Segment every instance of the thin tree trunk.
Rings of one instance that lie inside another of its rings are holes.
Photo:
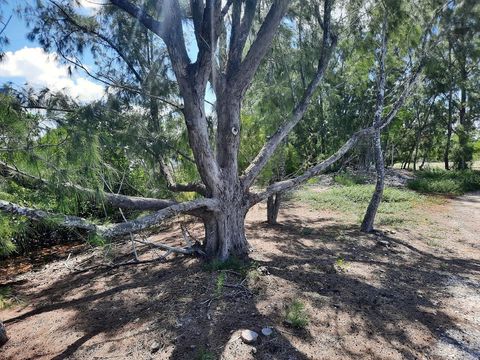
[[[448,113],[447,134],[447,140],[444,155],[444,162],[445,170],[449,170],[450,169],[449,162],[449,157],[451,145],[451,139],[453,131],[452,116],[452,110],[453,112],[452,105],[453,107],[452,100],[452,89],[449,90],[448,103]]]
[[[283,196],[281,192],[268,196],[267,203],[267,223],[271,225],[276,225],[279,212]],[[271,184],[277,181],[281,181],[285,176],[285,172],[286,154],[285,147],[288,141],[287,137],[284,142],[285,143],[280,150],[281,152],[279,162],[277,175],[272,179]]]
[[[381,140],[381,133],[379,125],[382,121],[382,114],[384,105],[385,85],[386,81],[385,68],[385,60],[387,52],[387,13],[385,8],[384,11],[384,17],[382,27],[382,43],[379,64],[379,74],[377,100],[374,121],[375,131],[373,140],[374,146],[375,167],[377,175],[375,190],[370,201],[361,225],[361,232],[369,232],[373,231],[374,222],[378,208],[382,199],[384,186],[385,168]]]
[[[445,170],[450,170],[449,163],[449,157],[451,145],[451,139],[453,131],[452,117],[453,108],[453,104],[452,100],[453,92],[452,85],[453,87],[453,77],[450,72],[450,85],[448,97],[448,107],[447,140],[444,155],[444,162]],[[449,40],[449,71],[452,72],[452,46]]]
[[[375,164],[377,175],[375,190],[372,197],[363,220],[361,227],[361,232],[369,232],[373,231],[373,227],[376,214],[382,198],[384,187],[385,170],[382,147],[381,146],[381,140],[380,131],[377,131],[374,136],[374,142]]]

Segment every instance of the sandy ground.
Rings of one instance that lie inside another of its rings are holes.
[[[289,203],[281,210],[280,225],[271,228],[264,224],[265,208],[261,205],[250,212],[247,219],[247,235],[253,248],[251,255],[254,262],[248,276],[231,272],[224,272],[224,286],[219,286],[219,272],[206,271],[202,262],[196,258],[172,257],[162,263],[126,266],[109,269],[102,267],[78,271],[106,260],[99,250],[73,249],[59,249],[56,261],[34,266],[29,272],[2,281],[20,281],[11,287],[23,303],[0,313],[0,317],[6,325],[10,340],[0,351],[1,359],[313,359],[479,359],[480,352],[480,192],[449,200],[444,204],[430,205],[414,210],[419,221],[396,229],[385,229],[378,235],[361,235],[356,224],[335,213],[324,211],[312,211],[303,204]],[[302,301],[308,316],[308,325],[302,329],[292,328],[285,323],[285,309],[294,300]],[[260,336],[256,343],[247,346],[240,340],[239,331],[247,328],[259,332],[265,325],[274,328],[272,336]],[[177,226],[157,236],[153,240],[179,245],[181,236]],[[129,248],[119,245],[110,252],[118,257]],[[139,248],[142,258],[155,256],[149,248]],[[189,225],[195,235],[201,236],[199,225]]]

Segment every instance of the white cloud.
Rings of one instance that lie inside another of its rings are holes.
[[[64,91],[69,95],[81,101],[87,102],[101,98],[105,91],[102,86],[87,79],[77,76],[69,76],[67,66],[60,64],[56,59],[56,53],[46,53],[41,47],[26,47],[14,52],[7,52],[4,61],[0,63],[0,77],[24,78],[26,83],[35,87],[47,87],[51,90],[56,91]]]
[[[79,0],[79,5],[82,7],[90,9],[95,10],[99,9],[102,4],[101,0]]]

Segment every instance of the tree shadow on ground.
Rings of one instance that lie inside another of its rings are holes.
[[[203,261],[178,256],[165,263],[127,266],[113,269],[97,268],[85,272],[70,274],[61,278],[35,294],[28,311],[6,320],[5,323],[12,333],[25,326],[37,328],[38,338],[31,339],[26,346],[20,333],[16,341],[14,336],[5,348],[7,358],[15,358],[20,346],[25,356],[61,359],[95,356],[101,358],[112,356],[128,358],[147,358],[196,359],[225,353],[225,358],[236,359],[258,358],[261,354],[255,347],[244,345],[238,336],[239,329],[251,329],[260,333],[262,327],[273,323],[270,319],[259,314],[255,305],[255,295],[238,284],[245,278],[234,271],[223,273],[225,285],[220,289],[218,283],[219,272],[206,271]],[[255,345],[263,348],[267,358],[289,359],[306,359],[281,333],[277,332],[269,338],[261,336]],[[314,339],[305,331],[298,334],[306,339]]]
[[[112,269],[97,268],[87,272],[66,275],[36,293],[30,310],[4,322],[13,332],[25,326],[36,328],[42,337],[22,345],[21,334],[5,348],[7,356],[22,347],[25,353],[57,359],[97,356],[101,358],[116,355],[126,358],[193,359],[212,355],[226,359],[291,359],[328,358],[328,354],[336,354],[338,358],[356,358],[363,357],[382,358],[383,353],[371,348],[353,349],[348,339],[354,336],[410,359],[429,352],[433,339],[445,338],[448,329],[459,330],[454,319],[438,309],[438,297],[446,296],[445,285],[452,273],[465,278],[480,274],[480,262],[433,255],[391,235],[374,236],[361,234],[356,226],[333,224],[327,219],[309,222],[294,217],[273,228],[261,223],[253,223],[247,227],[247,233],[257,250],[252,255],[256,262],[254,268],[265,267],[269,274],[259,275],[249,291],[240,286],[245,276],[233,272],[206,271],[202,262],[191,258],[177,257],[165,263],[129,266]],[[310,324],[303,331],[285,328],[282,304],[267,312],[259,305],[272,300],[272,294],[286,301],[298,296],[322,315],[311,314]],[[259,332],[265,326],[273,326],[275,331],[272,337],[261,337],[254,346],[246,346],[238,337],[238,329],[251,329]],[[466,353],[477,355],[479,350],[460,343]],[[340,324],[339,318],[348,319],[347,324]],[[387,246],[379,244],[379,239],[388,242]]]
[[[361,320],[352,322],[350,334],[365,333],[366,338],[381,338],[404,358],[413,359],[431,351],[431,341],[421,341],[418,337],[425,336],[449,342],[474,358],[480,357],[480,349],[472,347],[446,335],[449,330],[462,331],[453,318],[438,309],[439,298],[450,296],[445,289],[453,274],[458,279],[463,279],[475,287],[479,287],[480,264],[479,260],[437,256],[422,250],[390,234],[365,235],[354,225],[325,225],[314,224],[309,233],[305,235],[305,225],[295,220],[288,220],[278,227],[278,234],[268,240],[277,243],[277,247],[283,255],[269,256],[268,261],[262,261],[261,265],[268,267],[273,275],[301,286],[301,292],[308,294],[319,294],[310,299],[318,310],[325,306]],[[354,274],[359,263],[367,266],[371,274]],[[344,353],[354,358],[360,355],[343,346]],[[256,224],[257,237],[262,231],[262,225]],[[323,245],[312,247],[306,239]],[[336,339],[342,345],[344,333]],[[471,276],[477,276],[477,280],[471,281]]]

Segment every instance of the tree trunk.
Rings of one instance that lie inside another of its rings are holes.
[[[445,170],[450,170],[449,163],[449,156],[451,144],[451,139],[453,131],[452,117],[453,107],[453,100],[452,102],[453,90],[452,88],[453,84],[453,77],[451,72],[452,70],[452,46],[449,39],[449,60],[450,82],[450,87],[448,97],[448,112],[447,135],[447,141],[444,154],[444,162]]]
[[[385,11],[382,27],[382,43],[379,61],[378,90],[375,114],[373,123],[376,128],[373,136],[375,167],[377,176],[375,189],[361,225],[361,232],[372,232],[376,214],[382,198],[384,188],[385,168],[384,160],[381,141],[381,131],[379,127],[377,127],[382,121],[382,114],[384,106],[385,86],[386,82],[385,67],[385,61],[387,53],[387,15]]]
[[[377,131],[374,136],[375,156],[375,164],[377,175],[375,190],[368,207],[361,226],[361,232],[369,232],[373,231],[373,227],[376,214],[382,198],[384,187],[385,169],[382,149],[381,144],[381,138],[380,133],[381,132]]]
[[[281,203],[283,197],[281,192],[272,195],[268,197],[267,202],[267,223],[271,225],[277,225],[277,219]],[[277,169],[277,173],[273,175],[271,180],[270,185],[278,181],[282,181],[285,176],[286,172],[285,168],[286,164],[286,146],[288,142],[288,136],[284,141],[284,143],[279,150],[280,154],[279,163]]]
[[[447,134],[447,140],[444,155],[444,162],[445,170],[449,170],[450,169],[449,164],[449,156],[451,145],[451,139],[453,131],[452,120],[452,105],[453,107],[452,100],[452,89],[449,90],[448,103],[448,113]]]
[[[204,245],[207,256],[212,259],[215,258],[224,261],[231,257],[240,258],[246,257],[248,253],[249,247],[245,234],[245,229],[244,225],[247,208],[237,202],[233,203],[229,201],[224,201],[220,211],[214,212],[207,215],[204,220],[205,232],[205,240]]]
[[[281,193],[277,193],[272,195],[268,197],[267,202],[267,223],[270,225],[276,225],[277,223],[277,219],[281,203],[282,194]]]

